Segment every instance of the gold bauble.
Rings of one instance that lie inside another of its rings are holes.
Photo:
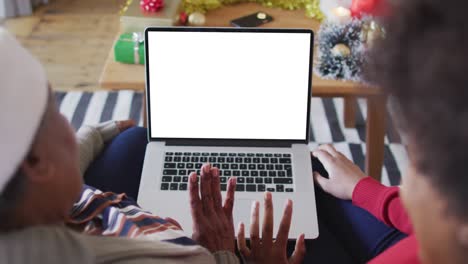
[[[336,45],[331,49],[331,54],[335,57],[346,57],[350,55],[351,55],[351,51],[349,47],[346,45],[341,43]]]
[[[194,26],[202,26],[205,24],[206,20],[205,15],[201,13],[197,12],[193,12],[195,13],[190,14],[188,18],[188,21],[189,25]]]

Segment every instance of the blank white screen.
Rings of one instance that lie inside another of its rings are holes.
[[[169,32],[149,31],[147,41],[149,70],[151,138],[244,139],[283,139],[306,140],[307,122],[311,33],[264,33],[232,32]]]

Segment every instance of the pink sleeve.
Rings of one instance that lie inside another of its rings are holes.
[[[358,206],[368,211],[386,224],[399,230],[404,233],[409,234],[413,234],[413,228],[407,213],[403,206],[399,193],[399,187],[387,187],[369,177],[367,177],[358,182],[353,192],[352,200],[354,205]]]

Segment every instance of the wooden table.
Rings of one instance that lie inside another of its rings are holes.
[[[386,99],[379,89],[362,85],[358,83],[326,80],[314,75],[312,81],[312,95],[318,97],[345,97],[345,127],[355,127],[356,106],[357,108],[356,98],[361,97],[366,98],[367,102],[366,145],[366,159],[365,166],[367,174],[379,180],[380,180],[384,154],[384,140],[386,119]],[[227,6],[207,13],[207,19],[206,26],[220,27],[229,26],[229,21],[240,16],[252,13],[258,11],[263,11],[273,16],[275,21],[264,25],[264,27],[277,28],[309,28],[316,32],[319,27],[319,22],[313,19],[307,18],[305,16],[304,10],[286,11],[279,9],[269,8],[253,3],[247,3]],[[139,91],[145,91],[145,77],[144,66],[123,64],[114,61],[114,57],[113,50],[111,49],[100,78],[100,83],[103,88],[116,90],[123,89],[133,89]]]

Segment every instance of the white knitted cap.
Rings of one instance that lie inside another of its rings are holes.
[[[16,39],[7,32],[4,28],[0,27],[0,193],[2,192],[25,157],[30,148],[35,136],[47,104],[48,96],[48,83],[45,71],[38,60],[31,55],[27,50],[20,45]]]

